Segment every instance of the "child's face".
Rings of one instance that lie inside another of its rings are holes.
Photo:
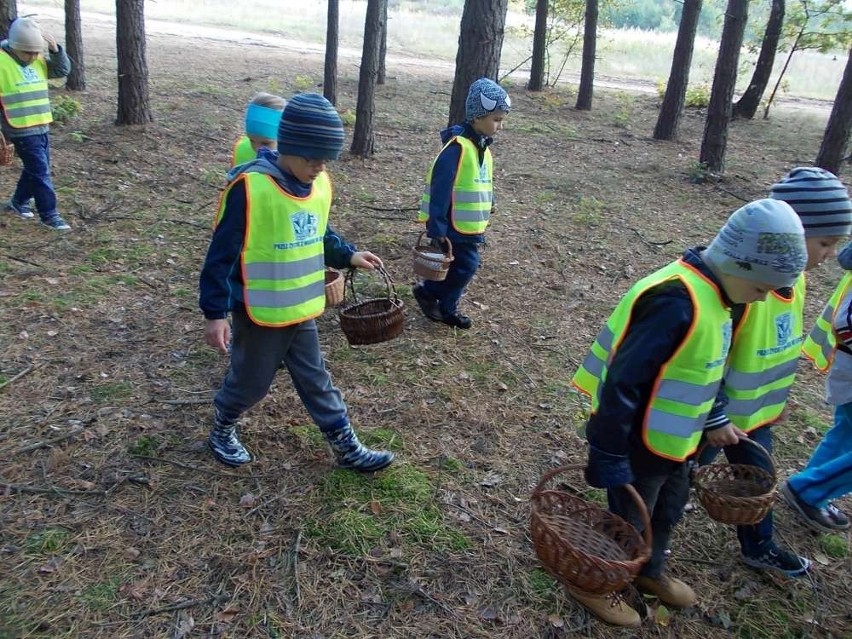
[[[26,66],[27,66],[36,60],[39,56],[39,52],[32,52],[22,51],[17,49],[13,49],[15,56]]]
[[[767,295],[776,288],[772,285],[729,275],[722,275],[720,279],[725,292],[731,301],[736,304],[744,304],[762,301],[766,299]]]
[[[256,152],[261,148],[266,148],[274,151],[277,150],[277,140],[255,136],[248,136],[251,144],[252,149]]]
[[[308,184],[312,183],[321,172],[325,171],[326,167],[326,160],[320,159],[311,159],[298,156],[286,155],[280,155],[278,161],[280,167],[294,176],[300,182]]]
[[[842,238],[838,236],[833,237],[806,237],[806,245],[808,258],[805,270],[809,270],[818,266],[827,259],[833,257],[836,253],[836,247]]]
[[[472,123],[473,129],[482,136],[492,137],[502,129],[503,123],[509,114],[502,111],[495,111],[484,116],[474,119]]]

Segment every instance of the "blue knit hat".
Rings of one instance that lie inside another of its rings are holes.
[[[321,95],[314,93],[300,93],[289,100],[282,114],[278,128],[278,154],[287,155],[319,160],[334,160],[338,159],[344,144],[344,131],[342,121],[334,106]]]
[[[849,235],[852,230],[852,203],[846,188],[835,175],[823,169],[815,167],[799,167],[793,169],[778,183],[771,187],[770,197],[777,200],[782,200],[788,203],[800,217],[807,237],[832,237]]]
[[[471,85],[468,94],[465,105],[465,116],[467,122],[471,122],[477,118],[482,117],[496,111],[509,113],[511,101],[506,91],[497,83],[487,78],[480,78]]]

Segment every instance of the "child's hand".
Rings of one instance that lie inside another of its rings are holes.
[[[42,31],[42,36],[48,46],[48,50],[53,53],[55,53],[59,50],[57,41],[50,33]]]
[[[740,439],[748,436],[730,422],[726,425],[712,430],[706,431],[706,441],[709,446],[716,448],[732,445],[736,445]]]
[[[383,262],[378,256],[368,251],[360,251],[353,254],[350,260],[350,266],[361,268],[368,270],[372,270],[379,267],[383,267]]]
[[[223,355],[228,355],[228,347],[231,337],[231,330],[229,322],[225,319],[206,320],[204,335],[205,343],[210,346],[216,349]]]

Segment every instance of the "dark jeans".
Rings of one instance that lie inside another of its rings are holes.
[[[442,281],[434,281],[428,280],[424,282],[424,287],[428,293],[439,300],[439,311],[445,315],[450,315],[456,312],[462,294],[478,269],[480,264],[479,243],[464,243],[460,242],[453,245],[454,260],[450,264],[446,278]]]
[[[773,536],[774,527],[772,510],[766,517],[755,525],[737,526],[737,535],[743,555],[752,557],[761,554],[763,544],[771,540]],[[725,454],[729,463],[754,465],[770,471],[769,462],[759,450],[752,446],[746,445],[728,446],[724,448]],[[773,449],[773,441],[771,429],[771,425],[766,425],[748,433],[749,438],[761,445],[771,454]],[[698,461],[700,466],[712,463],[719,452],[719,448],[712,448],[706,447]]]
[[[27,205],[32,197],[35,201],[35,206],[42,220],[47,220],[57,215],[56,204],[56,196],[50,174],[50,147],[49,134],[45,133],[12,139],[16,153],[23,163],[23,170],[12,198],[13,202],[17,205]]]

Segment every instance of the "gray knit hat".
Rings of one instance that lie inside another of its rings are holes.
[[[278,154],[289,155],[319,160],[337,160],[344,145],[344,130],[342,120],[333,105],[321,95],[314,93],[300,93],[288,101],[282,113],[278,129]]]
[[[467,122],[471,122],[477,118],[482,117],[496,111],[509,113],[511,101],[506,91],[497,83],[487,78],[480,78],[470,86],[465,105],[465,117]]]
[[[815,167],[799,167],[793,169],[778,183],[771,187],[770,197],[777,200],[782,200],[788,203],[800,217],[807,237],[847,236],[852,232],[852,203],[846,188],[835,175],[823,169]]]
[[[703,254],[705,259],[715,265],[724,274],[770,285],[776,288],[792,286],[807,264],[807,254],[802,223],[792,208],[786,202],[770,199],[762,199],[747,204],[734,212]]]
[[[45,44],[40,27],[36,21],[30,18],[17,18],[11,25],[9,29],[8,41],[10,48],[29,53],[37,53],[43,51]]]

